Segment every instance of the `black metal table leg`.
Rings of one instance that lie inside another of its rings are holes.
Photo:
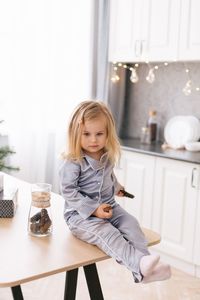
[[[64,296],[64,300],[75,300],[76,294],[77,280],[78,272],[78,268],[70,271],[68,271],[66,272],[65,287]]]
[[[94,264],[88,265],[83,267],[84,269],[86,279],[91,300],[104,300],[103,295],[100,283],[96,266],[95,262]]]
[[[14,300],[24,300],[22,292],[21,287],[20,285],[12,287],[11,288],[11,289],[13,297]]]

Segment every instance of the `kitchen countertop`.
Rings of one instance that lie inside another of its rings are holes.
[[[122,150],[126,150],[135,152],[143,154],[151,155],[160,157],[173,159],[187,162],[192,163],[200,163],[200,151],[196,152],[192,152],[185,150],[177,150],[168,148],[166,149],[162,149],[161,147],[162,143],[158,142],[154,144],[142,144],[139,139],[130,138],[128,139],[121,139],[121,146]]]

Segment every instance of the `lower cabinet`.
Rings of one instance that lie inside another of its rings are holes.
[[[127,191],[131,193],[135,196],[133,199],[129,198],[124,198],[119,197],[118,201],[129,213],[134,215],[138,220],[143,227],[151,228],[151,220],[153,197],[153,182],[155,165],[155,161],[154,157],[134,153],[127,151],[123,151],[120,163],[120,165],[116,168],[115,173],[117,177],[119,182],[124,186]]]
[[[129,213],[133,213],[140,222],[142,226],[146,227],[151,228],[151,219],[153,199],[153,180],[154,176],[155,162],[154,158],[150,156],[142,155],[135,153],[134,156],[130,153],[125,153],[125,171],[126,169],[125,178],[125,183],[126,189],[135,195],[135,199],[126,199],[126,209]]]
[[[190,262],[194,261],[193,260],[195,236],[196,216],[198,189],[198,180],[199,168],[194,164],[168,159],[156,158],[156,165],[154,183],[154,194],[152,220],[152,228],[156,231],[160,232],[162,237],[162,242],[157,246],[160,250],[185,261]]]
[[[120,183],[123,184],[127,191],[134,194],[136,198],[123,200],[122,205],[127,211],[136,216],[142,226],[150,228],[161,234],[161,243],[155,247],[157,250],[176,259],[195,265],[200,265],[200,201],[199,182],[200,166],[197,164],[189,163],[172,159],[163,158],[129,151],[123,151],[120,168],[116,168],[116,175]],[[118,176],[120,173],[120,179]]]
[[[199,276],[200,278],[200,191],[199,193],[197,203],[196,216],[196,220],[195,235],[194,252],[194,261],[195,265],[199,266],[197,270]]]

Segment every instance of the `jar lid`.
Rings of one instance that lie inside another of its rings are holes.
[[[32,206],[40,208],[45,208],[50,207],[50,202],[51,194],[48,192],[40,192],[36,191],[34,192],[33,190],[32,195],[32,203],[31,201]]]

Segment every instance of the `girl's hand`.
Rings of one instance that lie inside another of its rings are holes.
[[[112,208],[109,204],[103,203],[93,212],[93,215],[99,218],[103,218],[101,219],[105,218],[105,219],[113,217],[112,216]]]
[[[124,188],[120,190],[119,190],[117,194],[115,195],[122,197],[134,198],[135,196],[133,194],[129,193],[128,192],[124,190]]]
[[[116,196],[121,197],[125,196],[124,195],[124,193],[120,190],[124,190],[123,186],[117,193]]]

